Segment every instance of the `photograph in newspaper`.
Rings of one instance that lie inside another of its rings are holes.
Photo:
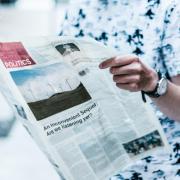
[[[19,88],[30,108],[38,121],[48,117],[83,103],[91,99],[89,94],[83,85],[67,66],[61,63],[40,67],[32,69],[28,69],[17,71],[11,72],[12,77]]]
[[[79,47],[75,43],[69,42],[71,43],[58,43],[54,45],[54,47],[63,58],[66,62],[68,62],[73,65],[77,65],[77,64],[82,61],[79,59],[82,59],[82,53]]]
[[[75,52],[80,51],[79,47],[78,47],[73,43],[69,43],[65,44],[60,44],[55,46],[55,47],[58,51],[58,53],[59,51],[61,55],[65,56],[70,54],[71,53]]]
[[[130,157],[135,157],[133,156],[139,155],[146,152],[156,148],[164,146],[163,141],[158,131],[156,130],[144,136],[129,142],[124,144],[123,145],[126,151]]]

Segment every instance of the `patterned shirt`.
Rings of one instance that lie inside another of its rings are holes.
[[[119,51],[119,54],[136,54],[146,63],[166,74],[169,78],[180,74],[180,3],[175,0],[73,0],[68,10],[61,30],[60,35],[69,35],[77,37],[81,37],[88,36],[107,45],[114,47]],[[159,111],[157,109],[156,113],[172,148],[173,152],[172,154],[162,151],[147,157],[135,163],[125,170],[120,172],[112,177],[111,180],[157,180],[161,179],[172,180],[180,179],[180,123],[171,120],[165,116]]]

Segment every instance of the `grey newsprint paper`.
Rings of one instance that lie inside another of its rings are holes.
[[[108,180],[110,176],[123,169],[135,161],[151,154],[155,151],[165,148],[168,149],[168,144],[159,123],[154,114],[149,104],[143,104],[140,93],[132,93],[121,90],[116,87],[108,70],[100,70],[98,66],[102,61],[118,54],[115,50],[88,39],[78,39],[70,37],[41,37],[34,39],[10,42],[5,41],[0,43],[0,57],[1,61],[0,70],[0,93],[11,109],[11,113],[16,116],[31,135],[57,171],[60,177],[64,180]]]

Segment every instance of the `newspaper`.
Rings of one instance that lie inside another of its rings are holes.
[[[98,67],[99,63],[118,54],[115,50],[88,39],[78,39],[70,37],[43,37],[34,39],[12,42],[4,42],[0,43],[0,94],[4,97],[16,116],[31,135],[57,171],[62,180],[108,180],[112,175],[128,166],[135,161],[151,154],[155,151],[163,149],[169,149],[168,144],[162,129],[149,104],[142,103],[140,93],[132,93],[118,89],[114,84],[111,76],[108,70],[100,70]]]

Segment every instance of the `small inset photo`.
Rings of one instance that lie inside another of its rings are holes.
[[[153,132],[148,134],[144,136],[134,140],[127,143],[124,143],[123,146],[126,151],[130,157],[135,157],[133,156],[139,155],[145,152],[152,150],[152,149],[164,146],[163,142],[160,135],[158,131],[156,130],[157,131],[153,131]]]
[[[55,46],[56,50],[63,56],[69,55],[70,54],[74,52],[80,51],[79,47],[73,43],[68,43],[66,44],[60,44]]]

